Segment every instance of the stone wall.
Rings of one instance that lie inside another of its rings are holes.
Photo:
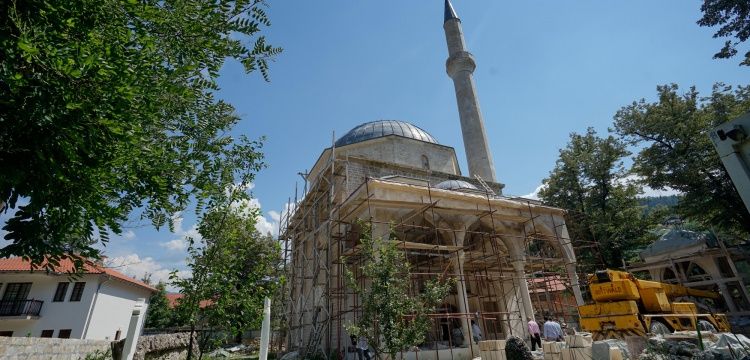
[[[185,359],[187,356],[187,351],[189,346],[190,332],[177,333],[152,335],[144,335],[139,338],[133,360],[172,360]],[[197,341],[193,341],[194,354],[197,354],[198,350]]]
[[[0,337],[0,358],[5,359],[39,359],[72,360],[85,359],[86,355],[99,351],[105,353],[110,351],[110,340],[91,340],[69,339],[47,338],[23,337]]]

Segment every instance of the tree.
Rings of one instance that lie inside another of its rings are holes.
[[[722,48],[713,57],[725,59],[733,57],[738,53],[736,46],[745,41],[750,37],[750,3],[743,0],[704,0],[701,9],[703,16],[697,23],[701,26],[713,27],[716,26],[721,26],[717,32],[713,35],[714,38],[735,36],[737,41],[727,40]],[[744,59],[739,65],[750,66],[750,51],[744,54]]]
[[[410,293],[411,267],[402,251],[392,242],[372,237],[370,224],[360,223],[362,230],[359,265],[355,271],[362,276],[363,283],[359,282],[351,268],[345,267],[345,274],[348,286],[354,290],[362,301],[362,314],[357,323],[346,324],[346,329],[349,334],[356,337],[364,336],[375,352],[375,358],[379,359],[380,354],[387,354],[394,360],[397,353],[423,342],[430,327],[430,320],[427,315],[446,297],[454,282],[441,279],[426,281],[423,293],[416,295]],[[390,239],[396,238],[391,229]],[[345,257],[342,262],[347,263]]]
[[[110,233],[121,233],[121,223],[132,214],[151,221],[155,227],[171,224],[172,215],[194,203],[197,213],[212,207],[215,198],[237,180],[237,169],[258,169],[263,165],[258,150],[262,143],[244,138],[234,139],[227,134],[239,119],[231,105],[214,97],[219,71],[227,57],[243,63],[246,73],[258,70],[267,79],[268,61],[282,50],[268,45],[259,31],[270,24],[262,0],[173,1],[135,0],[69,0],[63,4],[40,0],[9,0],[0,11],[0,155],[0,211],[14,211],[4,227],[6,240],[13,242],[0,250],[0,256],[24,256],[37,265],[48,259],[47,267],[53,268],[61,258],[73,253],[95,258],[100,254],[93,246],[98,241],[106,242]]]
[[[717,125],[733,119],[750,110],[750,87],[739,86],[735,89],[717,82],[709,97],[700,97],[694,86],[683,94],[678,94],[678,86],[674,84],[657,87],[658,101],[651,103],[642,99],[620,109],[615,116],[615,131],[628,143],[640,149],[634,160],[633,171],[640,176],[648,187],[656,189],[672,188],[682,193],[676,209],[684,218],[697,221],[707,228],[713,228],[735,235],[750,232],[750,216],[709,138],[709,131]]]
[[[574,218],[567,222],[571,237],[586,244],[599,244],[595,249],[577,254],[578,260],[589,272],[601,266],[620,267],[622,259],[629,256],[629,252],[644,244],[648,238],[646,218],[636,197],[641,189],[629,179],[622,160],[629,155],[624,143],[612,136],[604,138],[598,137],[595,131],[590,127],[584,135],[573,133],[566,148],[560,150],[560,156],[540,192],[540,198],[547,204],[567,209]]]
[[[172,309],[170,309],[168,300],[166,296],[166,284],[160,281],[156,286],[157,292],[150,297],[145,326],[147,328],[167,328],[175,325],[172,315]]]
[[[176,272],[172,273],[171,278],[184,296],[179,303],[178,310],[181,318],[186,320],[194,333],[197,327],[223,332],[234,336],[261,325],[264,298],[272,296],[282,281],[279,264],[281,260],[280,245],[269,235],[261,235],[255,228],[258,210],[240,206],[235,202],[227,202],[225,206],[207,212],[199,223],[198,230],[202,237],[200,241],[189,239],[189,252],[188,267],[191,273],[191,277],[179,278]],[[202,357],[204,351],[210,347],[213,334],[202,330],[199,345]],[[193,358],[192,349],[188,358]]]

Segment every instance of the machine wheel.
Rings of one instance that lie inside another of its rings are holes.
[[[658,334],[662,335],[671,334],[672,332],[668,326],[661,321],[659,320],[652,320],[650,324],[649,331],[652,334]]]
[[[710,333],[715,333],[718,331],[715,327],[710,321],[701,319],[702,320],[698,320],[698,326],[701,331],[712,332]]]

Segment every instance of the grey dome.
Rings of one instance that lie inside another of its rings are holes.
[[[379,120],[370,122],[364,123],[354,128],[340,138],[335,142],[335,146],[339,147],[381,137],[391,135],[395,135],[431,143],[438,144],[437,140],[424,130],[414,125],[407,122],[394,120]]]
[[[468,182],[460,180],[448,180],[437,184],[435,188],[446,190],[480,190],[475,186]]]

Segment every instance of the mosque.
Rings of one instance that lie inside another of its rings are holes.
[[[454,148],[440,143],[424,129],[404,121],[378,120],[356,126],[323,151],[309,172],[304,174],[305,184],[302,194],[295,194],[295,207],[282,221],[280,239],[286,242],[287,274],[283,339],[285,350],[297,350],[301,356],[340,354],[345,356],[352,349],[344,325],[355,321],[361,313],[360,300],[346,285],[342,268],[357,264],[361,231],[357,220],[370,222],[374,237],[388,237],[391,226],[395,227],[396,241],[413,267],[411,280],[415,291],[427,280],[445,273],[457,279],[455,288],[441,306],[431,315],[433,326],[424,344],[403,354],[405,358],[468,359],[478,356],[479,350],[470,339],[470,322],[475,321],[481,328],[485,339],[503,339],[511,335],[527,336],[525,323],[545,314],[573,323],[576,316],[575,306],[583,303],[576,270],[576,259],[566,226],[564,210],[543,205],[533,200],[502,196],[503,185],[497,179],[472,74],[476,66],[473,56],[467,51],[460,21],[450,1],[445,0],[444,29],[448,47],[447,72],[454,84],[469,173],[461,172]],[[458,332],[465,335],[463,339],[452,335]],[[554,297],[555,293],[564,293],[570,296]],[[350,263],[340,263],[343,255]]]

